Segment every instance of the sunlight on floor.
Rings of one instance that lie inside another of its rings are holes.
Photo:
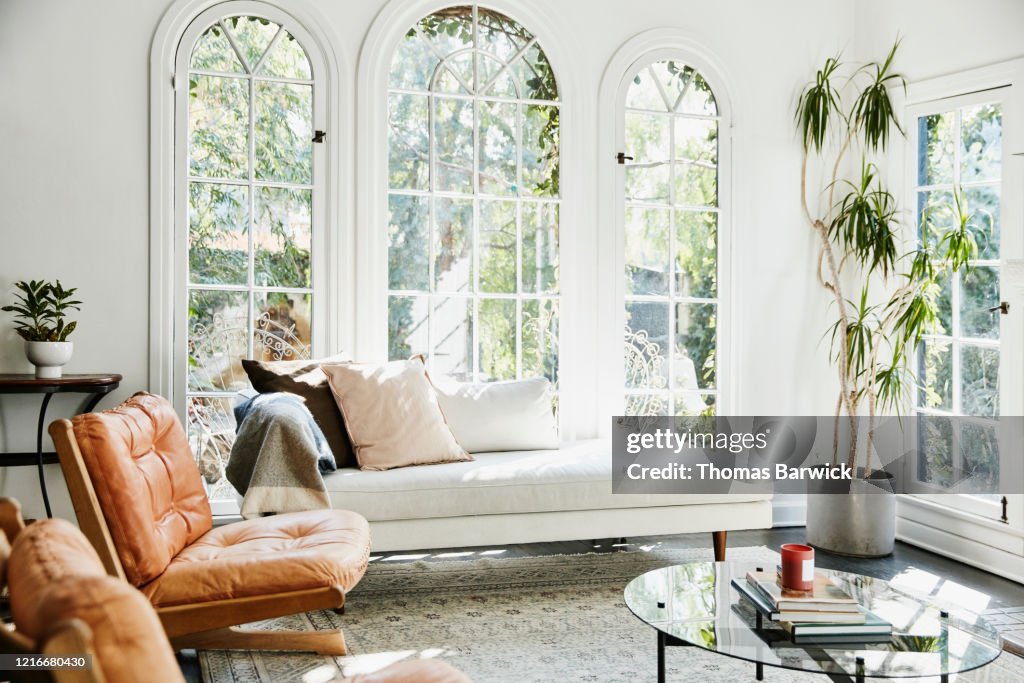
[[[413,650],[382,652],[367,654],[347,656],[340,663],[343,673],[346,677],[361,674],[371,673],[397,662],[409,659],[432,659],[443,655],[448,651],[443,648],[424,648],[419,651]],[[306,677],[320,670],[318,669],[303,676],[303,683],[323,683],[318,679],[308,681]]]

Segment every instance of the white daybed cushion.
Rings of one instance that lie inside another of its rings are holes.
[[[549,380],[541,378],[485,383],[473,383],[435,382],[435,388],[439,405],[457,442],[469,453],[555,449],[560,445],[552,405],[552,389]]]
[[[689,505],[719,502],[738,502],[770,499],[770,494],[755,493],[704,494],[612,494],[611,441],[590,439],[553,450],[474,454],[474,461],[401,468],[383,472],[341,468],[323,477],[334,508],[356,511],[372,521],[574,510],[611,509]]]

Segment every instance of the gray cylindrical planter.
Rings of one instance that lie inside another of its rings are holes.
[[[858,557],[882,557],[893,553],[895,539],[895,496],[892,492],[891,476],[884,472],[875,472],[870,479],[863,479],[863,469],[857,469],[858,477],[850,481],[808,480],[806,539],[809,544],[823,551]]]

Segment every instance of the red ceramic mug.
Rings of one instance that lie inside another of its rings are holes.
[[[801,544],[783,544],[781,548],[781,583],[783,588],[801,591],[809,591],[813,589],[814,583],[814,548]]]

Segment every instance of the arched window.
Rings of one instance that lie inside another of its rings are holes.
[[[184,396],[190,442],[214,500],[235,495],[222,473],[234,434],[232,403],[237,391],[248,386],[241,359],[285,360],[309,358],[319,320],[316,283],[320,258],[316,245],[321,241],[323,168],[314,133],[325,93],[318,92],[317,70],[307,51],[308,35],[287,16],[268,6],[265,14],[230,14],[230,5],[220,5],[200,15],[184,34],[176,61],[177,134],[176,177],[177,268],[175,370],[176,396]]]
[[[559,288],[559,93],[552,68],[534,36],[516,21],[492,10],[474,5],[445,8],[423,18],[405,34],[393,57],[389,86],[389,254],[388,339],[390,359],[425,353],[432,372],[467,380],[496,380],[539,375],[557,380]]]
[[[652,62],[635,71],[626,93],[622,121],[626,154],[633,159],[626,162],[624,188],[625,335],[626,414],[687,415],[714,413],[718,391],[719,229],[719,109],[714,95],[701,73],[681,61],[668,59]]]

